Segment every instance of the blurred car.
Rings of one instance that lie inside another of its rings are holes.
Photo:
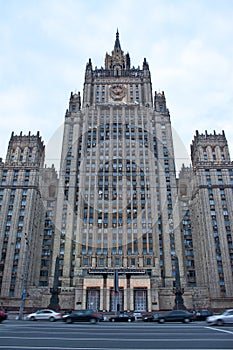
[[[135,321],[135,316],[127,314],[128,313],[120,313],[120,314],[109,317],[109,321],[112,322],[131,322]]]
[[[0,313],[0,323],[7,319],[7,313],[5,313],[5,312],[1,310]]]
[[[193,321],[193,313],[191,313],[185,310],[173,310],[167,313],[161,314],[158,315],[157,319],[159,323],[170,322],[180,322],[187,323]]]
[[[74,311],[72,310],[68,309],[70,310],[64,310],[63,312],[63,316],[66,315],[70,314]]]
[[[163,315],[161,314],[149,314],[151,315],[146,315],[143,317],[143,321],[146,322],[158,322],[158,319],[159,315]]]
[[[216,315],[214,315],[207,317],[206,322],[211,325],[216,325],[220,326],[226,324],[233,324],[233,309],[227,309],[229,310],[225,310],[222,314]]]
[[[142,320],[143,317],[141,311],[137,311],[137,310],[133,312],[133,317],[134,315],[136,322],[138,320]]]
[[[80,322],[85,322],[96,323],[100,321],[103,321],[103,316],[93,310],[92,310],[86,309],[88,310],[77,310],[65,315],[62,317],[63,321],[67,323]]]
[[[196,311],[194,314],[194,321],[205,321],[207,317],[212,316],[213,314],[211,310],[198,310],[200,311]]]
[[[63,319],[61,313],[57,312],[53,310],[47,309],[43,309],[45,310],[37,310],[37,311],[26,316],[26,320],[34,321],[41,320],[48,320],[52,322]]]

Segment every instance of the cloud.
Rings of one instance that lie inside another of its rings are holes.
[[[10,0],[1,4],[0,25],[0,111],[1,123],[0,154],[4,159],[11,131],[35,132],[39,130],[47,145],[59,125],[63,123],[65,111],[68,105],[70,92],[76,90],[82,93],[86,63],[90,57],[94,66],[103,66],[106,52],[111,52],[114,44],[116,29],[119,29],[122,50],[130,53],[132,65],[141,66],[144,58],[148,60],[151,72],[153,90],[164,90],[171,116],[172,125],[187,149],[187,154],[196,129],[203,133],[205,130],[221,132],[225,128],[231,152],[233,155],[233,124],[232,120],[233,100],[232,96],[233,86],[233,72],[232,68],[233,50],[230,44],[233,36],[233,3],[228,0],[185,1],[181,0],[169,1],[146,0],[142,3],[134,0],[119,0],[110,4],[105,0],[96,1],[69,0],[65,2],[57,0],[23,1]]]

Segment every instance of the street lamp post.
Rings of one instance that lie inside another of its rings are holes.
[[[27,295],[27,283],[28,273],[30,257],[30,248],[27,236],[25,239],[26,241],[27,254],[26,259],[26,263],[24,273],[23,286],[23,290],[22,294],[20,307],[18,320],[23,320],[24,303]]]
[[[185,289],[181,288],[180,274],[178,257],[176,255],[175,258],[175,271],[176,275],[175,282],[175,287],[173,290],[173,291],[175,295],[175,302],[174,309],[180,310],[181,309],[185,309],[184,302],[182,295],[184,294],[184,290]]]
[[[117,314],[120,310],[119,293],[119,281],[118,270],[115,269],[114,274],[114,290],[115,306],[115,313]]]
[[[60,288],[59,287],[59,256],[57,256],[56,259],[55,265],[54,278],[53,287],[51,288],[50,289],[51,296],[50,301],[48,308],[50,308],[57,311],[60,310],[59,299]]]

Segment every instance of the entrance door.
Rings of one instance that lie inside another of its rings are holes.
[[[87,309],[98,310],[99,310],[100,300],[100,291],[99,289],[89,288],[91,289],[87,289]]]
[[[124,310],[123,305],[123,290],[119,289],[118,293],[113,290],[111,290],[110,301],[110,311],[122,311]]]
[[[134,289],[134,310],[141,311],[146,311],[147,309],[147,289]]]

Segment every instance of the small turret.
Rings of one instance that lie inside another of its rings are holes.
[[[206,129],[204,133],[199,133],[197,130],[192,142],[191,147],[191,157],[193,166],[197,166],[198,162],[206,162],[208,165],[211,162],[220,164],[223,162],[224,164],[231,161],[230,158],[229,150],[227,142],[224,131],[218,134],[215,130],[210,134]]]
[[[86,65],[85,80],[91,80],[92,76],[92,63],[90,57],[89,60],[87,64]]]
[[[74,113],[81,109],[81,101],[80,92],[73,94],[73,92],[71,92],[70,100],[69,105],[69,112],[72,113],[72,112]]]
[[[126,69],[130,69],[130,63],[131,65],[130,61],[130,57],[128,52],[125,57],[126,57]]]
[[[149,70],[149,65],[147,61],[146,62],[146,58],[144,58],[143,65],[143,70]]]
[[[166,104],[166,100],[165,95],[163,90],[162,93],[159,93],[155,92],[154,101],[155,110],[158,112],[163,113],[167,112]]]

